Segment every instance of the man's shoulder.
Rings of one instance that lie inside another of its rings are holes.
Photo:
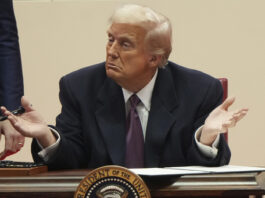
[[[166,67],[171,73],[173,77],[176,81],[186,82],[199,83],[209,83],[217,80],[216,78],[208,74],[201,71],[185,67],[177,64],[173,62],[169,61]]]
[[[105,63],[103,62],[97,64],[85,67],[82,68],[65,75],[61,78],[60,83],[61,84],[67,84],[65,85],[69,87],[67,88],[77,89],[79,90],[86,87],[86,88],[90,87],[89,88],[95,87],[98,88],[103,85],[107,77],[106,75],[105,68]]]
[[[105,70],[105,62],[103,62],[89,66],[84,67],[80,69],[74,71],[65,75],[64,77],[66,78],[73,79],[71,78],[77,79],[85,77],[85,78],[90,77],[92,77],[96,75],[106,75]]]
[[[203,72],[185,67],[178,65],[170,61],[164,70],[168,72],[167,76],[171,76],[170,77],[172,80],[171,81],[178,97],[183,99],[184,100],[193,100],[194,105],[195,104],[195,100],[197,105],[198,105],[204,101],[206,96],[212,98],[211,100],[215,101],[220,102],[219,99],[223,97],[222,96],[223,90],[220,82],[221,81],[216,78],[212,77],[212,76]]]
[[[100,63],[89,66],[84,67],[80,69],[74,71],[63,76],[64,79],[72,81],[89,80],[104,79],[106,78],[105,63],[106,62],[101,62],[103,63]]]

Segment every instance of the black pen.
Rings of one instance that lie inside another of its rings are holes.
[[[26,111],[25,110],[21,105],[19,108],[11,112],[12,114],[17,115],[22,114]],[[0,116],[0,121],[3,121],[7,119],[9,117],[5,116]]]

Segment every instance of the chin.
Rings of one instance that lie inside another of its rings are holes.
[[[115,79],[116,76],[117,78],[117,71],[116,71],[112,69],[106,69],[106,73],[109,78]]]
[[[107,76],[113,80],[114,81],[121,86],[121,82],[120,84],[122,77],[117,71],[110,69],[109,69],[107,70],[106,71]]]

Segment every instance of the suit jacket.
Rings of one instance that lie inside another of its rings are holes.
[[[61,141],[55,155],[49,160],[48,164],[50,169],[66,168],[92,168],[112,164],[124,166],[125,154],[126,123],[125,112],[125,103],[121,87],[112,80],[106,76],[104,62],[96,65],[84,68],[64,76],[60,81],[60,99],[62,106],[62,110],[56,121],[56,127],[61,136]],[[205,119],[212,110],[221,103],[223,94],[221,85],[219,81],[201,72],[185,68],[170,62],[165,68],[159,69],[152,96],[145,141],[145,167],[183,166],[186,165],[200,165],[213,166],[227,164],[230,159],[230,152],[227,144],[223,136],[221,135],[218,155],[214,160],[206,157],[200,153],[194,140],[194,134],[197,128],[204,124]],[[41,160],[36,153],[40,150],[34,140],[32,146],[33,158],[37,161]]]
[[[23,95],[23,82],[21,62],[19,46],[17,29],[12,0],[0,0],[0,105],[6,106],[9,110],[13,110],[17,108],[20,104],[20,100]]]

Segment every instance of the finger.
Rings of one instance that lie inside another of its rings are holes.
[[[233,118],[234,117],[237,117],[241,115],[242,114],[246,114],[248,111],[248,109],[246,108],[238,110],[237,110],[232,113]]]
[[[222,108],[220,109],[228,110],[229,107],[234,103],[235,99],[235,97],[230,97],[228,98],[222,103],[220,107]]]
[[[17,117],[13,114],[11,113],[13,112],[11,112],[5,108],[3,110],[3,114],[8,117],[9,122],[10,121],[13,120],[13,122],[17,120]]]
[[[5,151],[10,151],[15,152],[16,151],[15,142],[15,138],[14,140],[13,136],[6,135],[5,138]]]
[[[23,131],[20,123],[19,118],[15,117],[17,116],[11,115],[9,116],[8,117],[8,118],[14,128],[20,133],[22,133],[22,131]]]
[[[23,136],[21,139],[21,135],[17,135],[19,134],[12,136],[13,137],[6,138],[5,151],[6,151],[11,155],[21,150],[21,149],[24,145],[24,140]],[[6,153],[5,155],[7,155]]]
[[[7,116],[11,114],[12,113],[5,108],[7,107],[1,106],[1,110],[3,115]]]
[[[25,138],[23,136],[19,135],[18,135],[17,139],[16,143],[17,141],[16,145],[17,151],[22,150],[20,149],[24,146]]]
[[[17,141],[15,141],[13,145],[13,149],[10,151],[15,152],[17,152],[21,150],[21,148],[25,145],[21,142]]]
[[[9,116],[8,114],[8,119],[11,123],[14,128],[16,128],[16,127],[18,120],[18,119],[15,115],[11,114]]]
[[[0,107],[2,114],[4,110],[5,109],[7,109],[3,106]]]
[[[5,151],[11,151],[15,152],[17,150],[16,141],[17,143],[19,136],[20,138],[20,134],[16,132],[15,131],[11,124],[7,124],[4,130],[5,137],[4,135],[5,139]]]
[[[236,122],[240,121],[243,117],[245,117],[248,111],[243,111],[238,114],[234,116],[236,120]]]
[[[18,133],[22,135],[23,137],[26,132],[27,132],[28,128],[27,121],[22,118],[19,116],[17,116],[13,114],[9,114],[7,118],[8,118],[8,120],[11,124],[12,128],[15,128],[13,129],[9,129],[12,131],[16,130],[16,133]],[[8,136],[8,133],[7,134]]]
[[[23,136],[19,136],[18,141],[19,139],[19,144],[20,142],[23,148],[25,141],[25,137]]]
[[[17,134],[13,136],[13,142],[11,151],[14,151],[15,152],[20,150],[24,145],[24,139],[21,135]]]
[[[32,108],[32,104],[30,103],[28,99],[27,100],[25,96],[22,96],[21,101],[22,106],[25,108],[26,112],[32,111],[35,109]]]
[[[248,108],[241,108],[243,109],[238,109],[233,111],[233,114],[237,114],[243,111],[248,111]]]

